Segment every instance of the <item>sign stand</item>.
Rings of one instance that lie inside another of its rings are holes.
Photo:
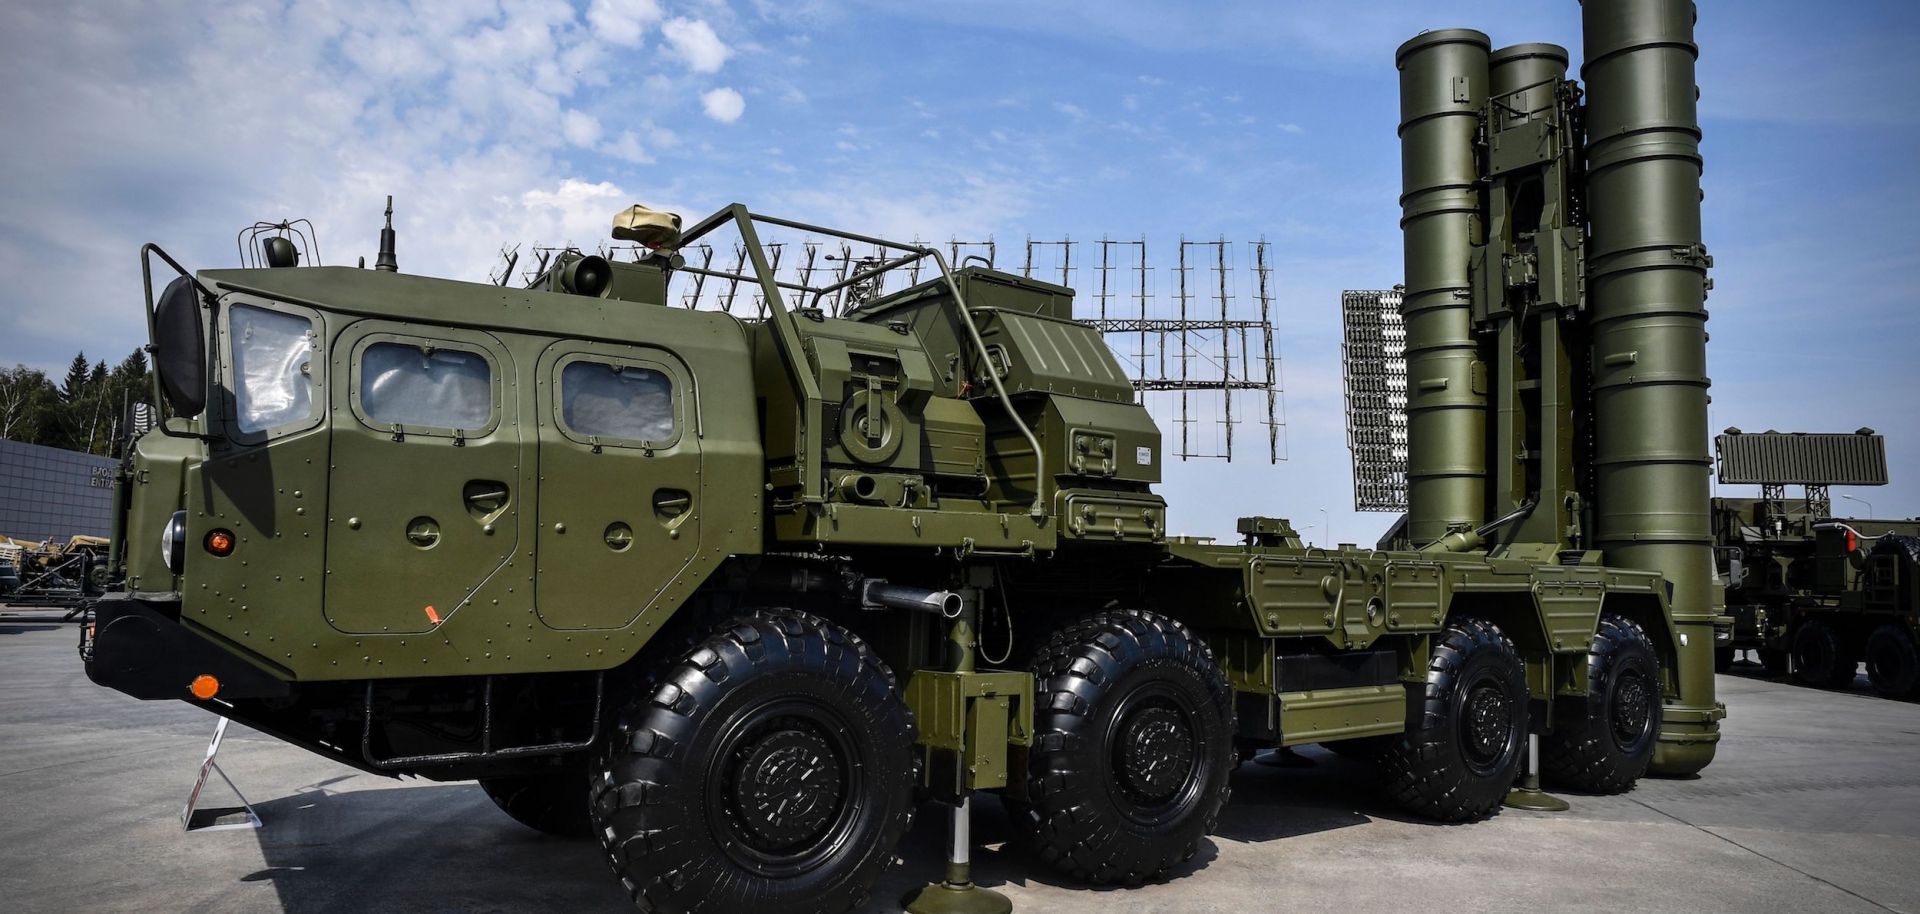
[[[262,828],[263,822],[229,776],[221,769],[216,760],[229,720],[220,716],[200,767],[198,776],[182,812],[181,819],[184,831],[190,833]],[[202,792],[208,782],[210,774],[217,774],[240,804],[236,807],[198,808]]]

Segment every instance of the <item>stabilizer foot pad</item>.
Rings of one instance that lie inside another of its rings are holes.
[[[1562,812],[1570,809],[1570,804],[1564,800],[1546,793],[1537,788],[1527,787],[1514,787],[1502,802],[1504,807],[1542,812]]]
[[[955,884],[943,882],[930,884],[912,893],[902,903],[908,914],[1010,914],[1012,907],[1011,901],[1001,893],[969,883]]]

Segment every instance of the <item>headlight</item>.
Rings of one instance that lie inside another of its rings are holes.
[[[177,575],[183,573],[184,564],[186,512],[177,510],[171,517],[162,535],[160,542],[163,560],[172,573]]]

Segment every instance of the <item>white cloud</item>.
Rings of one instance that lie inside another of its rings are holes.
[[[1068,102],[1054,102],[1053,109],[1076,122],[1084,121],[1088,115],[1084,108]]]
[[[236,0],[211,0],[204,6],[148,21],[88,13],[81,29],[50,8],[0,6],[0,121],[35,142],[12,144],[2,153],[13,181],[0,182],[0,268],[23,278],[0,302],[0,364],[60,365],[77,348],[106,355],[131,350],[141,339],[138,265],[130,252],[153,240],[194,269],[234,265],[234,228],[258,219],[308,218],[319,228],[321,263],[350,265],[373,252],[384,195],[394,194],[401,268],[409,273],[484,280],[504,242],[600,244],[613,210],[651,195],[677,195],[678,172],[626,194],[627,166],[683,142],[673,130],[643,120],[604,124],[592,114],[623,102],[619,95],[581,90],[603,84],[611,40],[640,40],[639,25],[659,19],[650,3],[595,3],[585,20],[567,3],[519,3],[392,17],[384,0],[335,0],[328,4],[252,7]],[[19,304],[71,299],[58,280],[31,263],[88,258],[97,248],[130,253],[105,261],[94,293],[61,310]],[[684,69],[665,55],[626,55],[621,61],[623,87],[664,78],[684,93]],[[274,93],[232,92],[234,72],[281,72],[285,86]],[[199,121],[222,124],[216,144],[179,127]],[[718,112],[737,119],[745,103],[736,94]],[[705,123],[688,110],[682,123]]]
[[[571,145],[582,147],[591,147],[600,139],[602,128],[598,120],[591,115],[577,110],[569,110],[564,113],[562,121],[562,134]]]
[[[599,151],[606,155],[631,163],[644,164],[654,161],[642,146],[636,133],[632,131],[623,131],[617,139],[602,147]]]
[[[1277,125],[1279,129],[1287,133],[1297,135],[1302,135],[1306,132],[1303,127],[1294,123],[1289,122],[1285,123],[1281,123]]]
[[[648,27],[662,18],[663,14],[657,0],[593,0],[586,17],[598,37],[611,44],[627,47],[638,46]]]
[[[738,120],[744,112],[745,101],[740,93],[729,87],[720,87],[702,94],[700,98],[704,112],[709,118],[722,123],[731,123]]]
[[[540,189],[527,190],[520,197],[520,206],[526,215],[549,227],[551,240],[589,246],[607,237],[611,218],[617,211],[633,202],[622,188],[610,182],[590,183],[569,177],[552,190]]]
[[[661,31],[675,55],[681,59],[696,73],[717,73],[733,52],[717,35],[709,24],[703,20],[676,18],[664,21]]]

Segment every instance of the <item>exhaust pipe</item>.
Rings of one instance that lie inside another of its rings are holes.
[[[891,584],[882,579],[870,578],[863,582],[861,597],[863,608],[871,610],[888,608],[931,613],[947,619],[957,618],[962,612],[964,600],[957,592]]]
[[[1672,617],[1679,635],[1679,699],[1667,706],[1652,768],[1669,777],[1694,774],[1712,761],[1718,737],[1713,664],[1714,620],[1725,600],[1717,585],[1709,516],[1711,456],[1708,451],[1705,299],[1709,261],[1701,240],[1700,131],[1697,116],[1695,5],[1691,0],[1583,0],[1588,157],[1587,204],[1591,225],[1587,267],[1592,351],[1596,505],[1595,540],[1611,565],[1660,571],[1671,586]]]

